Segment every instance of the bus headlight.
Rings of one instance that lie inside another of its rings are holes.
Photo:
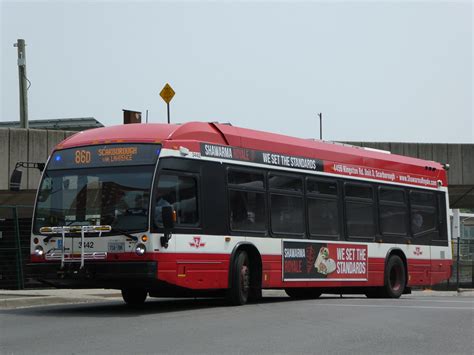
[[[43,256],[44,254],[44,249],[40,246],[36,246],[34,252],[35,255],[38,256]]]
[[[144,253],[146,252],[146,248],[144,244],[140,243],[136,245],[135,250],[136,254],[140,256],[145,254]]]

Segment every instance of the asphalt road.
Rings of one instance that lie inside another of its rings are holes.
[[[229,307],[221,300],[197,299],[199,300],[149,299],[142,309],[129,309],[120,301],[116,300],[92,304],[48,306],[0,311],[0,354],[34,354],[162,353],[185,354],[264,353],[269,354],[331,353],[344,354],[473,354],[474,297],[427,297],[407,295],[398,300],[367,299],[363,297],[325,297],[315,300],[295,301],[283,296],[265,297],[262,303],[238,307]]]

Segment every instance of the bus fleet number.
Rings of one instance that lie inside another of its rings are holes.
[[[84,242],[84,248],[86,249],[90,249],[94,247],[94,242],[92,241],[86,241],[88,242]],[[79,241],[79,248],[82,248],[82,243],[83,242]]]

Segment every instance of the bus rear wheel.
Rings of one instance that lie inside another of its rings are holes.
[[[315,299],[320,297],[322,293],[318,289],[312,288],[289,288],[285,289],[285,291],[288,296],[295,299]]]
[[[386,298],[399,298],[403,293],[405,289],[406,285],[406,277],[405,266],[401,258],[397,255],[392,255],[389,259],[386,265],[384,279],[384,285],[381,291],[382,296]]]
[[[122,289],[121,291],[123,299],[127,305],[132,306],[138,306],[143,305],[147,297],[147,291],[144,289],[136,289],[132,288],[134,289]]]
[[[250,273],[251,273],[249,260],[248,255],[244,250],[239,251],[234,259],[233,264],[231,279],[231,285],[228,291],[228,299],[231,305],[242,305],[246,304],[249,298],[250,288]]]

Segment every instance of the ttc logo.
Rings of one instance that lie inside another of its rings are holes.
[[[188,243],[190,246],[195,248],[197,249],[206,245],[207,244],[201,241],[201,237],[193,237],[193,241]]]
[[[416,247],[415,251],[413,253],[414,255],[419,256],[423,254],[423,253],[420,247]]]

